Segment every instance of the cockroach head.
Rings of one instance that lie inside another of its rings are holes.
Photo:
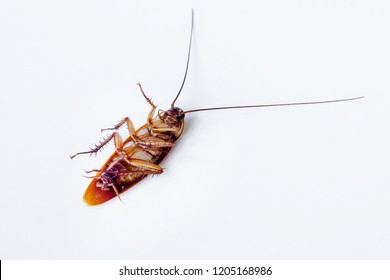
[[[184,112],[181,108],[177,107],[174,107],[172,108],[167,111],[169,115],[173,117],[174,118],[179,121],[183,120],[185,116]]]
[[[163,113],[161,117],[166,123],[173,123],[178,122],[184,119],[185,115],[184,111],[180,108],[176,107],[172,107]]]

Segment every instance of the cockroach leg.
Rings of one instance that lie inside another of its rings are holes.
[[[158,148],[171,147],[174,145],[170,142],[149,142],[143,141],[139,139],[135,132],[135,129],[133,124],[129,118],[127,118],[127,125],[131,139],[135,142],[134,143],[140,147],[145,148]]]
[[[153,107],[149,113],[147,118],[148,128],[148,129],[152,136],[156,136],[156,133],[154,132],[153,125],[152,121],[154,117],[156,107]]]
[[[111,128],[106,128],[101,130],[101,131],[110,130],[116,130],[118,129],[125,124],[126,124],[130,135],[135,135],[135,128],[130,118],[126,117],[125,118],[121,120],[118,124]],[[123,146],[123,142],[119,134],[113,133],[112,137],[115,137],[115,145],[117,148],[117,150],[121,150]],[[118,136],[115,136],[116,135]]]
[[[154,128],[151,130],[155,133],[173,132],[179,130],[175,127],[162,127],[160,128]]]
[[[153,120],[156,108],[156,106],[149,97],[147,97],[143,90],[143,89],[140,83],[136,84],[138,85],[142,94],[148,103],[150,104],[152,108],[148,115],[147,120],[147,122],[149,126],[149,130],[154,137],[155,135],[155,133],[153,133],[153,129],[152,120]]]
[[[114,139],[115,146],[118,152],[121,153],[123,148],[123,141],[120,135],[116,132],[113,133],[102,141],[100,141],[98,145],[95,145],[95,148],[91,148],[90,151],[80,152],[73,155],[69,157],[72,159],[76,156],[82,154],[96,154],[106,145],[113,139]]]
[[[96,187],[101,188],[103,192],[104,191],[108,191],[110,186],[113,189],[116,195],[119,199],[122,202],[119,191],[112,180],[115,176],[112,177],[105,172],[106,173],[103,173],[99,176],[95,176],[96,179],[99,179],[97,183],[96,182]]]
[[[152,120],[153,120],[156,108],[155,106],[154,108],[152,108],[148,115],[147,120],[147,121],[150,127],[152,124]]]
[[[88,176],[82,175],[82,177],[90,179],[99,179],[102,177],[98,176]]]
[[[114,132],[113,134],[114,136],[114,140],[115,146],[117,151],[122,151],[123,149],[123,142],[122,138],[118,133]]]
[[[161,120],[163,117],[164,111],[160,109],[159,109],[157,113],[157,114]]]
[[[72,159],[77,156],[83,154],[91,154],[89,155],[95,154],[111,141],[111,140],[116,136],[114,135],[118,133],[114,133],[112,134],[106,138],[99,142],[99,144],[95,145],[95,148],[91,148],[90,151],[80,152],[75,154],[69,157]]]
[[[126,159],[127,162],[131,165],[135,167],[145,169],[144,171],[151,172],[154,174],[159,174],[163,173],[163,168],[158,165],[144,160],[136,159]],[[151,173],[146,173],[149,174]]]
[[[118,190],[114,184],[111,184],[111,186],[116,194],[119,200],[123,203],[122,198],[121,200],[120,194]]]
[[[128,121],[128,119],[130,118],[126,117],[122,119],[118,124],[111,128],[107,128],[101,129],[101,132],[108,130],[117,130]]]
[[[114,178],[119,175],[139,174],[143,175],[152,174],[160,174],[164,171],[163,170],[160,166],[156,165],[160,168],[159,169],[155,168],[156,169],[149,168],[151,169],[139,170],[135,170],[117,171],[111,170],[91,169],[93,170],[84,171],[87,173],[94,173],[92,172],[101,173],[105,173],[111,175],[113,179]],[[85,176],[83,177],[92,178],[101,179],[101,176]],[[131,165],[135,166],[134,164]]]
[[[154,110],[156,107],[156,106],[149,97],[147,97],[143,90],[143,89],[140,83],[136,84],[138,85],[140,89],[142,94],[146,100]]]
[[[85,170],[85,173],[92,173],[94,172],[105,173],[115,176],[118,174],[118,171],[113,170],[97,169],[93,169],[91,170]],[[99,176],[94,176],[97,178],[99,178]]]
[[[151,142],[141,141],[137,138],[136,137],[132,138],[136,145],[137,145],[142,148],[146,149],[155,148],[164,148],[173,147],[173,143],[169,142]]]

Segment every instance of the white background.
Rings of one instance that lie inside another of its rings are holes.
[[[390,258],[390,177],[389,173],[390,65],[390,4],[386,1],[241,1],[4,1],[0,2],[0,110],[1,134],[0,259],[352,259],[375,259]],[[187,115],[184,134],[163,164],[165,174],[146,179],[122,195],[123,203],[116,199],[97,207],[86,207],[81,199],[89,180],[82,177],[84,170],[99,168],[113,151],[112,144],[96,157],[83,156],[70,160],[69,155],[85,150],[103,138],[99,129],[111,126],[126,115],[138,126],[144,124],[149,110],[135,83],[141,82],[145,90],[161,108],[168,108],[182,81],[187,53],[190,25],[190,7],[196,10],[193,49],[187,83],[177,105],[186,110],[200,107],[327,100],[365,95],[365,99],[343,103],[307,106],[212,112]]]

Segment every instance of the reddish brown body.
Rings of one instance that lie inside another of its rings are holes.
[[[106,188],[98,187],[101,183],[101,179],[98,177],[103,176],[104,172],[99,171],[93,179],[87,188],[84,194],[84,202],[88,205],[98,205],[118,196],[112,187]],[[117,189],[119,194],[121,194],[128,189],[136,184],[147,176],[147,174],[133,174],[131,179],[126,180],[120,179],[121,175],[117,175],[113,174],[107,174],[112,175],[114,184]],[[171,148],[169,146],[164,148],[160,148],[160,153],[153,158],[151,162],[155,164],[159,164],[165,157],[169,152]],[[109,171],[108,167],[113,163],[118,156],[118,153],[114,152],[110,157],[105,163],[100,170],[105,170]],[[138,129],[136,133],[145,129],[148,125],[146,124],[139,129]],[[132,141],[130,136],[124,143],[124,145]]]
[[[152,108],[148,118],[148,123],[135,131],[132,123],[130,119],[126,118],[112,129],[117,129],[124,124],[127,124],[130,136],[123,142],[119,134],[115,132],[108,138],[95,148],[88,152],[77,153],[95,153],[108,143],[111,139],[115,140],[116,150],[99,170],[92,170],[97,172],[84,194],[84,200],[87,205],[98,205],[118,196],[125,191],[136,184],[150,174],[161,174],[164,170],[158,165],[170,151],[175,141],[181,136],[184,126],[184,116],[183,111],[179,108],[174,107],[166,111],[159,111],[156,117],[153,117],[156,108],[154,104],[145,96]]]

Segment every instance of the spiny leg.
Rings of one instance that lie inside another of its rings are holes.
[[[138,159],[130,159],[126,157],[124,159],[126,162],[134,167],[140,168],[142,170],[128,170],[124,171],[105,169],[96,169],[85,171],[87,173],[97,172],[100,173],[105,173],[110,175],[114,177],[121,175],[138,174],[142,175],[159,174],[163,173],[163,169],[159,165],[146,161]],[[95,178],[99,179],[102,177],[100,176],[86,176],[84,177],[91,178]]]
[[[88,173],[96,172],[101,173],[105,173],[115,177],[115,176],[119,175],[138,174],[146,175],[151,174],[160,174],[164,171],[159,165],[140,159],[134,159],[128,156],[123,150],[123,143],[122,139],[119,134],[115,133],[114,137],[116,149],[117,153],[121,155],[110,165],[114,165],[114,166],[123,160],[134,167],[141,169],[142,170],[124,170],[110,169],[112,168],[106,169],[95,169],[85,172]],[[100,176],[93,176],[90,178],[100,178]]]
[[[101,132],[108,130],[117,130],[122,126],[126,123],[129,131],[131,130],[134,131],[134,135],[135,133],[135,131],[134,126],[131,121],[128,117],[126,117],[124,118],[114,126],[110,128],[107,128],[101,129]],[[153,125],[152,122],[154,115],[156,107],[153,107],[149,113],[148,116],[147,121],[149,125],[149,130],[153,129],[152,126]]]
[[[151,134],[154,136],[157,135],[154,132],[152,120],[153,120],[155,111],[156,109],[156,107],[153,107],[149,113],[147,118],[148,128]]]
[[[154,128],[151,130],[155,133],[173,132],[178,131],[178,128],[176,127],[162,127],[158,128]]]
[[[95,154],[111,141],[115,136],[118,133],[112,133],[111,135],[99,142],[99,144],[96,144],[94,148],[90,148],[90,150],[89,151],[81,152],[75,154],[69,157],[72,159],[77,156],[83,154],[91,154],[89,155]]]
[[[162,127],[154,127],[152,121],[155,112],[155,108],[153,108],[149,114],[148,117],[149,130],[152,135],[154,136],[158,136],[158,133],[171,132],[179,131],[178,130],[178,128],[174,126]],[[163,110],[159,110],[157,114],[160,118],[161,119],[164,112]]]
[[[140,89],[142,94],[146,100],[152,107],[148,115],[148,120],[147,118],[150,133],[154,136],[156,136],[156,133],[161,132],[167,132],[174,131],[178,128],[161,128],[157,129],[153,127],[153,125],[152,121],[157,107],[152,101],[149,97],[147,97],[140,83],[136,84],[138,85]],[[152,145],[142,146],[145,147],[171,147],[173,146],[168,144],[164,145],[156,145],[150,144]],[[160,115],[165,111],[160,110],[159,109],[158,115]]]
[[[146,100],[150,105],[151,107],[155,109],[156,107],[150,98],[146,96],[146,94],[144,92],[142,87],[140,83],[136,84],[138,85],[140,89],[142,94]]]
[[[130,118],[126,117],[124,118],[117,124],[113,127],[111,128],[107,128],[101,129],[101,132],[108,130],[117,130],[126,123],[127,123],[129,119]]]
[[[140,140],[136,133],[134,126],[132,122],[129,118],[125,118],[123,122],[124,123],[126,122],[131,139],[135,142],[134,143],[140,147],[145,148],[157,148],[172,147],[173,145],[172,143],[168,142],[148,142]]]
[[[142,86],[139,82],[137,85],[138,85],[143,96],[146,100],[147,102],[152,108],[148,115],[148,124],[151,125],[152,125],[152,120],[155,112],[156,106],[151,99],[152,98],[147,97],[144,91],[143,90]],[[111,128],[107,128],[101,129],[101,131],[110,130],[117,130],[123,125],[126,123],[128,123],[129,119],[128,117],[123,118],[118,124]]]
[[[111,184],[111,186],[116,194],[119,200],[123,203],[122,199],[121,199],[119,191],[114,184]]]
[[[145,174],[150,174],[151,171],[154,174],[159,174],[163,173],[163,169],[159,165],[152,163],[151,162],[139,159],[127,159],[126,161],[131,165],[138,168],[142,168],[143,170],[144,171],[149,172]]]
[[[117,130],[126,123],[128,130],[130,134],[130,135],[135,134],[135,129],[133,124],[130,118],[129,117],[125,117],[125,118],[121,120],[118,124],[111,128],[106,128],[101,130],[101,131],[110,130]]]
[[[96,145],[88,151],[82,152],[77,153],[69,157],[72,159],[77,156],[83,154],[89,154],[91,155],[95,153],[96,155],[98,151],[99,151],[113,139],[114,139],[115,145],[117,149],[117,150],[121,150],[123,147],[123,143],[122,139],[117,132],[114,132],[106,138],[105,138]],[[131,124],[130,126],[134,127],[128,117],[123,118],[118,124],[111,128],[109,128],[101,129],[102,132],[108,130],[118,130],[123,124],[127,123],[129,128],[129,121]]]
[[[156,135],[153,130],[153,125],[152,120],[153,120],[156,108],[156,106],[149,97],[147,97],[143,90],[143,89],[140,83],[136,84],[138,85],[140,89],[142,94],[146,100],[151,106],[152,108],[149,113],[147,118],[148,128],[151,134],[154,136]]]
[[[136,144],[140,147],[147,149],[154,148],[165,148],[172,147],[173,145],[173,143],[164,141],[158,142],[148,142],[135,139],[137,140],[135,140],[133,139]]]
[[[156,148],[171,147],[174,145],[169,142],[148,142],[140,140],[137,136],[135,130],[134,126],[130,118],[126,117],[112,128],[102,129],[105,130],[115,130],[119,128],[126,123],[131,137],[135,144],[143,148]],[[80,152],[75,154],[69,157],[72,159],[77,156],[83,154],[96,154],[113,139],[115,144],[116,150],[119,154],[123,154],[123,140],[116,131],[109,136],[101,141],[93,148],[88,151]]]

